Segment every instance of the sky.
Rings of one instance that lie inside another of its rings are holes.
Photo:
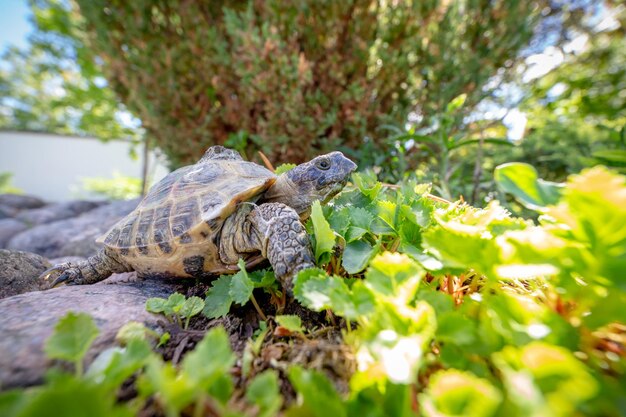
[[[4,51],[8,46],[13,45],[21,48],[27,46],[27,36],[31,29],[31,25],[28,19],[30,12],[28,4],[26,0],[0,0],[0,53]]]

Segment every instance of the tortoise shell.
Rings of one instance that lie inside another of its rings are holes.
[[[217,261],[218,246],[217,237],[226,218],[233,214],[239,203],[246,201],[256,201],[276,180],[275,174],[260,165],[242,160],[237,153],[228,154],[216,153],[211,148],[197,164],[181,168],[169,174],[150,189],[148,193],[135,210],[121,220],[99,239],[109,249],[117,253],[127,261],[131,258],[160,258],[165,265],[154,264],[152,269],[176,274],[181,272],[174,259],[168,260],[179,247],[188,246],[194,248],[188,254],[203,253],[203,265],[196,269],[211,270],[211,263]],[[176,259],[188,261],[186,254],[184,260],[180,255]],[[140,261],[129,264],[147,264]]]

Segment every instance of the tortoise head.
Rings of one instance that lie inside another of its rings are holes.
[[[323,203],[327,202],[344,188],[352,172],[356,170],[357,165],[346,157],[340,152],[332,152],[317,157],[308,162],[299,165],[280,176],[276,183],[266,194],[266,201],[282,202],[295,209],[302,217],[306,217],[310,211],[311,205],[315,200],[319,200]]]

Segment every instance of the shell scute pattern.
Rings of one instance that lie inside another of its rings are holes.
[[[119,222],[99,240],[110,248],[124,255],[130,254],[136,256],[156,256],[173,253],[178,245],[194,244],[211,239],[221,227],[225,219],[236,210],[238,203],[245,201],[254,201],[275,182],[276,178],[272,172],[259,165],[241,160],[219,159],[215,160],[204,160],[200,163],[182,168],[171,173],[152,188],[144,199],[135,210]],[[207,261],[211,260],[213,256],[208,256]]]

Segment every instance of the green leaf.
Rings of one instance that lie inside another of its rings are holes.
[[[250,279],[245,268],[245,263],[241,258],[238,263],[240,270],[238,273],[232,276],[229,293],[233,301],[238,304],[243,305],[249,301],[254,288],[254,283]]]
[[[153,298],[148,298],[146,302],[146,309],[148,312],[157,313],[164,313],[166,310],[167,300],[163,298],[155,297],[151,297]]]
[[[255,287],[253,288],[269,288],[273,286],[277,283],[274,272],[270,268],[265,270],[255,271],[247,274]]]
[[[465,146],[472,145],[477,145],[481,143],[494,145],[509,146],[514,146],[516,145],[507,139],[491,138],[486,138],[482,139],[469,139],[457,142],[448,149],[450,150],[457,149]]]
[[[59,320],[55,327],[53,334],[46,340],[44,347],[44,351],[49,358],[56,359],[60,359],[75,362],[81,361],[99,332],[91,316],[85,313],[78,313],[70,312]]]
[[[197,387],[196,389],[201,389],[206,390],[220,377],[224,375],[230,375],[230,369],[234,365],[236,358],[232,351],[227,332],[221,327],[210,329],[194,350],[185,356],[181,365],[183,371]]]
[[[181,294],[176,292],[169,296],[165,305],[165,314],[170,315],[179,315],[185,301],[185,296]]]
[[[302,325],[302,321],[300,317],[296,315],[279,315],[275,317],[276,322],[282,327],[288,330],[293,333],[303,333],[304,331]]]
[[[508,163],[496,167],[494,174],[494,178],[499,187],[505,192],[511,193],[517,200],[529,209],[542,211],[546,206],[556,204],[561,196],[563,184],[560,184],[539,179],[536,169],[529,164],[521,163]]]
[[[374,200],[378,195],[382,189],[382,184],[376,180],[375,176],[369,177],[364,173],[352,173],[352,179],[354,183],[363,195],[367,196],[370,200]]]
[[[348,274],[355,274],[365,269],[369,261],[377,251],[380,245],[373,246],[369,243],[358,239],[357,241],[349,242],[346,246],[343,254],[342,265]]]
[[[323,215],[320,203],[319,201],[315,201],[312,206],[311,219],[314,228],[315,242],[315,256],[318,263],[326,253],[332,253],[335,242],[335,235],[326,219]]]
[[[446,107],[446,113],[450,114],[461,108],[464,105],[467,98],[467,94],[464,93],[457,96],[448,103]]]
[[[115,395],[103,387],[86,380],[77,378],[68,375],[64,375],[53,380],[48,384],[34,392],[29,397],[28,401],[19,405],[16,414],[20,417],[42,417],[62,415],[66,417],[81,417],[85,416],[96,417],[130,417],[134,415],[130,408],[117,405],[115,399]]]
[[[205,301],[205,305],[202,313],[209,318],[216,318],[224,316],[229,312],[231,305],[233,301],[230,295],[231,276],[227,275],[222,275],[217,280],[213,281],[212,286],[208,291]]]
[[[180,311],[180,315],[185,318],[193,317],[194,316],[202,311],[204,307],[204,301],[200,298],[196,296],[193,296],[185,300]]]
[[[478,378],[472,374],[455,370],[448,370],[439,372],[432,376],[428,386],[424,394],[420,395],[420,400],[424,407],[425,414],[431,416],[435,415],[489,417],[495,415],[502,400],[502,394],[485,379]]]
[[[132,321],[123,325],[118,331],[116,335],[116,340],[122,344],[127,344],[133,339],[145,340],[150,332],[154,333],[155,332],[149,329],[142,323],[134,321]]]
[[[437,332],[436,336],[440,341],[461,346],[465,346],[473,344],[476,339],[476,322],[455,311],[451,311],[437,316]]]
[[[333,386],[327,378],[322,374],[316,371],[306,370],[298,366],[291,366],[288,372],[289,379],[296,391],[298,396],[297,404],[287,411],[286,415],[290,416],[337,417],[347,416],[347,412],[341,399]]]
[[[142,339],[132,338],[127,344],[125,348],[114,347],[101,352],[91,364],[86,372],[85,377],[112,390],[116,390],[132,375],[146,364],[149,357],[153,354],[149,344]]]
[[[273,370],[266,370],[255,377],[246,390],[246,398],[249,402],[258,406],[259,410],[258,417],[271,417],[277,415],[283,402],[282,397],[280,393],[280,389],[277,371]]]
[[[275,175],[280,175],[285,173],[289,171],[297,166],[296,164],[289,163],[285,163],[280,165],[275,169]]]

